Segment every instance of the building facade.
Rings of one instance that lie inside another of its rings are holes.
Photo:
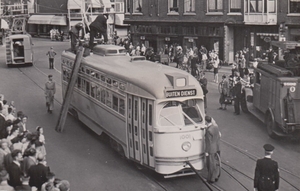
[[[167,44],[169,45],[176,43],[188,48],[203,45],[209,50],[215,50],[219,53],[219,57],[227,62],[232,63],[236,52],[245,48],[249,48],[249,59],[263,57],[264,53],[270,48],[270,41],[277,40],[298,40],[300,11],[299,0],[287,0],[283,1],[277,0],[167,0],[163,1],[155,0],[125,0],[125,20],[124,22],[131,25],[130,30],[133,42],[144,43],[158,51]]]

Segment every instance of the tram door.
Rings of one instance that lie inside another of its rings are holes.
[[[145,165],[149,166],[154,167],[153,146],[152,123],[153,101],[148,101],[147,99],[136,97],[137,96],[128,95],[128,107],[127,126],[127,130],[129,150],[129,154],[130,158],[135,160]],[[152,113],[149,116],[149,110]],[[152,121],[149,123],[149,119]]]

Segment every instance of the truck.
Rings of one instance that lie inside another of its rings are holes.
[[[268,134],[271,138],[288,137],[294,137],[299,138],[300,134],[300,42],[292,41],[275,41],[270,44],[280,51],[282,51],[283,59],[278,60],[274,63],[262,62],[258,63],[257,67],[253,69],[254,79],[254,83],[250,86],[246,86],[243,90],[244,97],[242,103],[242,110],[245,112],[249,112],[266,124],[266,129]]]

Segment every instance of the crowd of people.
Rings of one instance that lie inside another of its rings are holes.
[[[4,95],[2,93],[0,96],[0,190],[5,190],[9,191],[13,190],[18,191],[30,191],[34,190],[41,191],[70,191],[70,185],[68,181],[56,178],[54,173],[50,171],[50,167],[47,165],[46,158],[45,138],[44,134],[43,127],[39,126],[32,132],[27,126],[27,121],[28,117],[21,111],[17,111],[15,105],[14,101],[9,102],[4,99]]]

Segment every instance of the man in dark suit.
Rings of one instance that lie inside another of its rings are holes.
[[[242,96],[242,85],[240,81],[240,77],[237,77],[236,79],[236,83],[234,87],[234,111],[236,112],[233,112],[237,115],[241,114],[240,113],[240,104]]]
[[[279,174],[278,163],[275,161],[271,159],[271,155],[273,154],[274,146],[273,146],[269,144],[265,144],[264,147],[265,153],[265,157],[262,159],[258,159],[256,164],[254,182],[254,190],[257,191],[273,191],[278,190],[279,186]]]
[[[21,150],[16,149],[11,153],[12,159],[13,157],[13,161],[9,166],[7,170],[9,175],[9,177],[8,184],[13,187],[20,186],[22,185],[21,176],[22,178],[22,172],[20,167],[20,163],[22,160],[23,159]]]
[[[30,177],[29,181],[29,185],[32,187],[34,186],[39,190],[41,190],[41,186],[46,182],[47,182],[47,175],[50,171],[50,168],[47,166],[46,165],[45,157],[43,154],[39,153],[37,157],[38,163],[37,165],[34,165],[29,168],[28,172],[28,176]]]
[[[93,49],[94,43],[94,39],[97,35],[97,33],[100,33],[100,38],[103,34],[104,39],[104,43],[107,43],[108,39],[107,34],[107,24],[108,14],[99,14],[94,21],[89,25],[90,29],[90,37],[89,46],[92,51]]]
[[[24,176],[27,176],[29,168],[34,165],[36,165],[36,149],[32,148],[30,148],[25,151],[28,156],[24,157],[23,162],[21,165],[22,173],[23,171]]]

